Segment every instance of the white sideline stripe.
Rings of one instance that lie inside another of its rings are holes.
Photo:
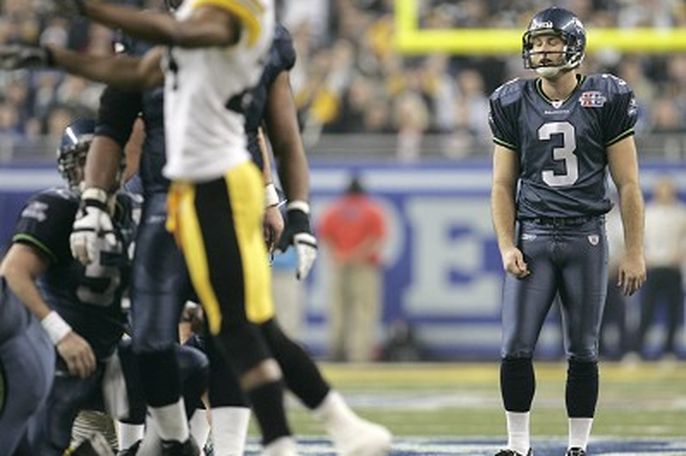
[[[0,170],[0,191],[14,192],[38,190],[62,184],[63,182],[60,176],[56,170],[39,170],[11,169]]]

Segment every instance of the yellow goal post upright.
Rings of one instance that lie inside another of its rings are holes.
[[[464,55],[484,55],[515,54],[521,51],[521,37],[524,30],[516,29],[471,28],[467,29],[423,29],[419,27],[419,2],[425,0],[395,0],[395,44],[398,51],[404,54],[412,54],[417,55],[435,53],[444,53]],[[589,52],[610,49],[624,53],[644,53],[649,54],[686,52],[686,28],[629,28],[625,29],[611,28],[590,28],[588,32],[588,44],[587,48]]]

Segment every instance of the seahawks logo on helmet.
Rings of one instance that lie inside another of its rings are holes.
[[[59,146],[57,152],[57,158],[58,170],[63,178],[72,190],[77,191],[83,178],[83,167],[85,166],[86,156],[95,132],[95,121],[92,119],[78,119],[67,127],[64,132]]]
[[[586,41],[586,31],[581,21],[570,11],[563,8],[552,7],[541,11],[534,15],[530,22],[528,27],[522,38],[522,56],[525,68],[529,69],[554,68],[558,70],[567,70],[579,67],[585,55]],[[559,36],[565,43],[563,50],[563,62],[555,67],[548,65],[535,65],[532,61],[532,57],[542,53],[533,51],[533,38],[543,34],[553,34]]]

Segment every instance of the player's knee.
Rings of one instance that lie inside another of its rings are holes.
[[[533,354],[534,350],[533,346],[529,346],[518,343],[505,343],[501,350],[501,359],[504,360],[509,359],[513,360],[520,359],[529,359],[533,358]]]
[[[568,361],[585,362],[590,363],[594,363],[598,361],[598,351],[597,346],[578,346],[572,345],[567,349],[567,353],[566,357]]]
[[[234,369],[241,376],[255,368],[271,357],[270,351],[263,335],[258,326],[253,324],[244,324],[246,325],[235,326],[226,329],[215,338],[218,347],[222,352],[228,362]]]

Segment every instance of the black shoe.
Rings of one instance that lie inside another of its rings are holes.
[[[123,450],[120,450],[117,454],[117,456],[134,456],[137,454],[138,450],[141,446],[142,440],[138,440],[138,441],[127,449]]]
[[[569,449],[568,449],[566,453],[566,456],[586,456],[587,452],[583,449],[578,447],[573,447]]]
[[[162,456],[199,456],[200,452],[199,448],[195,441],[191,436],[186,441],[182,442],[174,441],[162,441]]]
[[[507,449],[504,449],[495,454],[495,456],[525,456],[513,450]],[[533,452],[531,448],[528,451],[526,456],[533,456]]]

